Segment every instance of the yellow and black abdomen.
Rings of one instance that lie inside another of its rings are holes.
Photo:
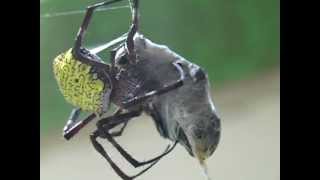
[[[106,83],[96,77],[95,78],[96,74],[89,73],[92,67],[79,61],[74,57],[72,53],[72,48],[66,52],[59,55],[55,58],[53,64],[53,68],[54,74],[58,84],[59,88],[66,100],[74,106],[79,107],[83,110],[92,112],[101,113],[103,108],[103,102],[105,90],[106,88],[110,88]]]

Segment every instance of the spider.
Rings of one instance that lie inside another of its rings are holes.
[[[139,33],[139,18],[138,14],[139,0],[129,0],[132,14],[132,23],[128,32],[107,44],[109,48],[114,47],[110,52],[110,64],[105,63],[98,55],[82,46],[83,39],[94,11],[101,6],[107,6],[123,0],[109,0],[87,7],[86,13],[78,33],[73,47],[55,58],[53,64],[53,69],[59,88],[66,100],[77,108],[73,109],[64,128],[64,137],[68,140],[76,134],[87,124],[94,119],[99,118],[96,124],[97,128],[89,137],[94,147],[108,162],[116,173],[123,179],[127,180],[136,178],[144,173],[175,148],[178,142],[184,146],[191,156],[197,157],[201,164],[215,151],[220,138],[220,120],[216,113],[209,91],[208,77],[204,70],[175,53],[165,46],[154,43]],[[168,145],[163,153],[146,161],[139,161],[134,158],[123,148],[117,142],[114,137],[121,136],[128,122],[134,118],[140,116],[143,112],[150,116],[155,124],[157,129],[161,136],[174,142],[173,146]],[[135,175],[129,176],[120,169],[97,140],[97,138],[107,139],[119,152],[126,160],[136,168],[145,165],[149,165]],[[119,108],[109,117],[103,117],[108,111],[111,103]],[[91,113],[81,121],[79,117],[82,110]],[[109,131],[118,125],[122,125],[121,130],[114,132]]]

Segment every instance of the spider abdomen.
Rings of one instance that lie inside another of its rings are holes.
[[[106,88],[108,88],[106,83],[101,80],[97,78],[96,74],[90,73],[92,67],[79,61],[74,57],[72,53],[72,48],[66,52],[59,55],[54,59],[53,64],[53,68],[54,74],[58,84],[59,88],[66,100],[73,105],[80,108],[85,111],[101,113],[103,106],[103,99],[104,93]]]

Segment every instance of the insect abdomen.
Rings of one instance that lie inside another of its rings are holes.
[[[103,106],[103,96],[106,88],[109,88],[104,82],[97,78],[94,74],[90,73],[92,67],[81,62],[74,57],[72,53],[72,48],[66,52],[59,55],[54,59],[53,64],[53,68],[54,74],[58,84],[59,88],[66,100],[73,105],[80,108],[85,111],[101,113]]]

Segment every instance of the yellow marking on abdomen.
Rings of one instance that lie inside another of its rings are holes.
[[[100,80],[93,77],[93,74],[89,73],[91,68],[91,66],[85,64],[76,59],[72,54],[72,48],[66,52],[59,55],[54,59],[53,64],[53,69],[59,88],[66,100],[73,105],[80,108],[85,111],[101,113],[103,105],[103,97],[105,90],[107,84]]]

